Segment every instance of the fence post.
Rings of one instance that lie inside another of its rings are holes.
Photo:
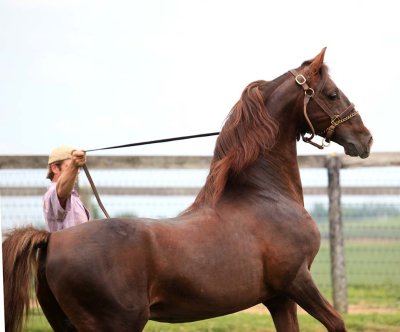
[[[340,178],[341,158],[335,155],[327,156],[328,184],[329,206],[329,231],[330,245],[331,267],[331,273],[333,297],[333,301],[335,309],[342,313],[347,313],[348,309],[347,294],[347,284],[345,264],[344,243],[343,226],[341,212],[341,197]]]

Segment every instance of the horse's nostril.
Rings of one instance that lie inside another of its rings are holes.
[[[368,145],[371,146],[373,142],[373,137],[371,136],[368,142]]]

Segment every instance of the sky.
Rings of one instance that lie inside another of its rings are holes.
[[[0,5],[0,154],[48,154],[52,148],[65,144],[84,150],[141,141],[219,131],[225,118],[247,84],[258,79],[271,80],[315,56],[326,46],[325,60],[334,81],[355,105],[374,137],[373,151],[399,151],[398,135],[400,120],[398,98],[400,87],[400,31],[396,1],[365,1],[343,0],[331,2],[316,0],[301,1],[165,0],[127,1],[75,0],[3,0]],[[202,139],[112,151],[108,154],[157,155],[212,155],[215,138]],[[332,146],[322,152],[311,146],[301,142],[297,145],[299,154],[343,152],[341,146]]]

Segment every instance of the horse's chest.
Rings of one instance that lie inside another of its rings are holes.
[[[306,218],[292,218],[270,221],[264,231],[264,274],[266,284],[270,284],[275,289],[284,288],[296,275],[301,266],[310,266],[319,249],[320,243],[320,233],[314,221],[310,217]]]

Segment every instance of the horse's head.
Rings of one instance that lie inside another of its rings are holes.
[[[364,125],[360,116],[343,92],[339,89],[328,75],[327,68],[323,63],[325,51],[325,47],[313,60],[304,62],[302,66],[296,71],[291,71],[294,76],[296,81],[304,90],[304,101],[302,106],[303,112],[302,116],[305,120],[300,130],[304,141],[321,148],[331,141],[334,141],[344,147],[345,153],[351,156],[359,156],[366,159],[369,155],[373,140],[369,131]],[[311,141],[315,134],[324,137],[326,141],[321,145],[317,144]],[[307,131],[311,136],[307,137],[304,135]]]

